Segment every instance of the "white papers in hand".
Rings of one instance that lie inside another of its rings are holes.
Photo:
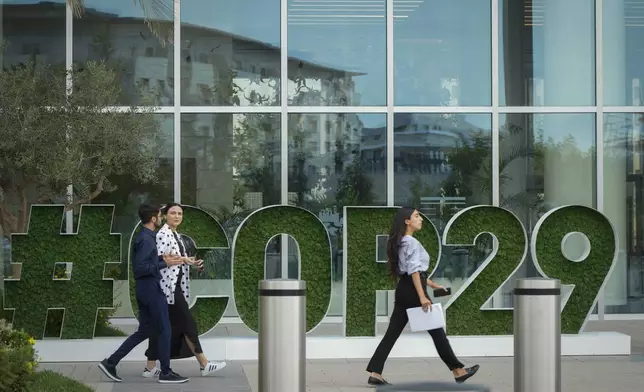
[[[445,328],[445,320],[441,304],[438,303],[431,306],[431,311],[424,312],[422,307],[409,308],[407,311],[410,327],[412,332],[425,331],[442,328]]]

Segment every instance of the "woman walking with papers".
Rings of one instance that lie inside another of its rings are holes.
[[[383,338],[372,357],[366,369],[371,374],[368,380],[368,385],[378,385],[389,384],[382,376],[384,364],[395,343],[408,322],[407,309],[421,307],[426,312],[431,310],[432,303],[426,291],[428,285],[435,289],[446,289],[429,280],[427,271],[429,267],[430,256],[419,241],[413,237],[414,233],[422,228],[423,219],[415,208],[402,207],[397,212],[394,218],[387,245],[387,256],[391,274],[398,280],[395,295],[395,304],[388,328]],[[437,352],[442,360],[452,372],[457,383],[462,383],[475,374],[479,368],[479,364],[466,369],[456,357],[447,338],[444,327],[427,331],[434,341]]]

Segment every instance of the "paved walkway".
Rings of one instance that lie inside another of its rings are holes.
[[[191,382],[180,385],[161,385],[150,379],[141,378],[140,372],[145,363],[126,362],[118,368],[125,382],[116,384],[107,381],[95,364],[67,364],[61,365],[43,364],[42,368],[54,370],[95,387],[97,392],[163,392],[170,391],[195,392],[199,391],[220,392],[258,392],[258,364],[253,362],[233,362],[214,376],[200,377],[193,361],[179,361],[174,364],[175,370],[191,378]],[[642,391],[644,383],[644,356],[633,356],[627,357],[566,357],[562,359],[562,392],[629,392]],[[366,385],[366,360],[328,360],[326,361],[309,361],[307,368],[307,392],[353,392],[374,390]],[[452,382],[451,375],[439,360],[433,359],[392,359],[387,362],[385,375],[391,383],[430,381]],[[467,364],[479,363],[481,368],[476,376],[471,379],[472,383],[486,385],[493,392],[513,392],[513,371],[512,358],[467,358]]]
[[[124,362],[119,367],[119,373],[125,380],[118,385],[108,381],[95,364],[86,363],[72,364],[41,364],[41,369],[51,369],[92,386],[99,392],[197,392],[201,391],[216,392],[258,392],[258,362],[228,362],[228,366],[213,376],[200,378],[195,359],[173,361],[173,368],[181,374],[192,378],[188,384],[170,386],[158,384],[153,380],[140,377],[145,362]],[[562,392],[635,392],[644,390],[644,321],[630,321],[610,322],[606,321],[601,323],[593,322],[589,323],[587,330],[605,330],[626,333],[632,336],[632,355],[617,357],[562,357]],[[307,392],[353,392],[374,390],[366,386],[367,374],[364,370],[368,361],[364,359],[354,360],[309,360],[307,366]],[[423,359],[391,359],[387,361],[384,375],[391,383],[400,383],[429,381],[452,382],[451,374],[438,358]],[[467,364],[479,363],[481,367],[478,374],[467,382],[485,385],[493,392],[513,392],[513,358],[460,358]]]

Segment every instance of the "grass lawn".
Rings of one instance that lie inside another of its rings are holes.
[[[95,390],[86,385],[63,376],[58,373],[47,370],[48,371],[37,372],[34,377],[34,381],[27,390],[27,392],[92,392]]]

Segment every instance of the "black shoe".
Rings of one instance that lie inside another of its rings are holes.
[[[370,376],[368,380],[368,385],[373,385],[371,386],[380,385],[391,385],[386,380],[371,376]]]
[[[465,369],[467,373],[465,375],[458,377],[455,378],[455,381],[460,384],[464,382],[471,377],[476,374],[476,373],[479,369],[480,366],[477,364],[473,366]]]
[[[109,378],[113,381],[116,382],[122,382],[122,379],[117,375],[116,368],[115,366],[108,363],[107,359],[104,359],[98,366],[101,371]]]
[[[189,378],[181,376],[175,372],[171,372],[167,374],[160,373],[158,380],[159,383],[173,384],[177,384],[189,382]]]

